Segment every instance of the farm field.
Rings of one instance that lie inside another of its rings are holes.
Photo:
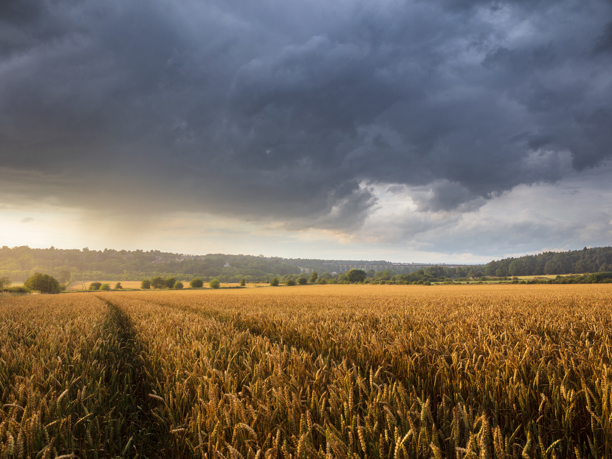
[[[68,286],[67,290],[70,291],[87,290],[93,281],[74,281]],[[124,289],[140,289],[141,285],[141,281],[119,281]],[[270,285],[267,283],[247,283],[244,287],[249,288],[265,286]],[[220,283],[221,287],[239,287],[240,283]],[[108,283],[113,288],[118,281],[97,281],[103,283]],[[189,290],[189,282],[183,280],[184,288]],[[208,283],[204,283],[204,288],[208,288]],[[14,283],[13,285],[23,285]]]
[[[228,290],[101,292],[0,298],[0,458],[53,457],[75,454],[79,457],[334,458],[612,458],[612,376],[611,372],[612,284],[583,284],[579,285],[492,285],[420,286],[324,285]]]

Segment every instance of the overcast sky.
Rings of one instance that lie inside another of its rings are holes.
[[[32,247],[156,249],[188,253],[220,252],[304,257],[477,262],[510,255],[612,244],[612,2],[608,0],[425,1],[293,0],[5,0],[0,5],[0,245],[28,245]]]

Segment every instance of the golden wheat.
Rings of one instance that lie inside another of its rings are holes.
[[[610,372],[612,317],[612,287],[604,285],[509,286],[344,286],[339,285],[221,291],[117,292],[32,297],[4,300],[0,303],[0,403],[0,458],[74,453],[82,456],[247,458],[364,457],[407,458],[606,458],[612,456],[612,376]],[[54,367],[57,356],[72,363]],[[45,411],[44,405],[63,408]]]

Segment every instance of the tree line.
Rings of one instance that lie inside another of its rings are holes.
[[[532,255],[515,258],[508,258],[488,263],[484,269],[484,274],[490,276],[530,276],[564,274],[580,274],[612,271],[612,247],[586,248],[579,250],[560,252],[547,252],[536,255]]]
[[[211,254],[203,256],[192,256],[155,251],[120,251],[112,250],[96,251],[85,248],[81,250],[45,249],[33,249],[26,246],[11,248],[5,246],[0,249],[0,277],[16,282],[24,281],[39,272],[47,273],[55,278],[60,285],[67,285],[73,281],[85,281],[93,279],[103,279],[117,281],[132,281],[146,279],[174,279],[173,288],[197,278],[207,283],[215,279],[222,283],[253,282],[269,282],[276,277],[280,283],[294,282],[298,284],[303,277],[309,282],[309,273],[303,273],[300,268],[322,266],[322,269],[306,268],[321,273],[315,282],[324,283],[341,283],[350,282],[346,272],[327,271],[338,261],[268,258],[260,256]],[[410,266],[395,267],[381,271],[367,270],[364,283],[420,283],[478,279],[485,277],[501,279],[517,276],[600,273],[612,271],[612,247],[586,248],[580,250],[561,252],[546,252],[541,254],[493,261],[485,265],[461,266],[432,266],[422,269],[415,270]]]

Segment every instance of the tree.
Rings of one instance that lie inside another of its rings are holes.
[[[166,283],[164,279],[158,276],[151,279],[151,286],[156,289],[160,289],[166,287]]]
[[[176,282],[173,287],[175,289],[182,289],[184,288],[184,284],[183,283],[179,281],[180,282]]]
[[[220,287],[220,283],[218,279],[212,279],[209,283],[210,288],[217,289],[221,288]]]
[[[89,286],[89,290],[98,291],[102,285],[102,283],[98,282],[91,282]]]
[[[304,277],[300,277],[300,279],[299,277],[297,281],[300,285],[304,285],[307,284],[308,280]]]
[[[287,285],[290,286],[294,286],[296,285],[296,281],[292,279],[290,279],[287,281]]]
[[[110,291],[111,289],[110,284],[106,283],[104,283],[100,286],[99,290],[102,291]]]
[[[375,278],[379,279],[380,280],[390,280],[392,276],[392,274],[390,270],[386,270],[384,271],[380,271],[375,273]],[[360,271],[358,270],[352,270],[348,272],[355,271]]]
[[[201,288],[203,287],[203,283],[202,279],[198,278],[195,278],[191,280],[189,284],[191,288]]]
[[[317,281],[318,277],[318,276],[317,272],[313,270],[309,279],[310,284],[311,283],[315,283]]]
[[[174,277],[170,277],[163,282],[165,282],[165,286],[170,289],[174,288],[174,286],[176,282],[176,278]]]
[[[363,282],[365,280],[366,276],[366,272],[362,270],[354,269],[352,269],[346,273],[348,281],[351,283]]]
[[[240,282],[240,286],[244,287],[246,284],[246,279],[243,277]]]
[[[115,285],[114,289],[117,290],[122,290],[123,288],[120,282],[117,282]]]
[[[9,286],[11,283],[11,282],[8,277],[0,277],[0,289],[2,289]]]
[[[147,279],[143,279],[141,282],[141,289],[150,289],[151,287],[151,281]]]
[[[272,286],[277,286],[279,285],[279,281],[278,278],[274,277],[270,284]]]
[[[36,273],[29,277],[24,284],[28,289],[33,290],[39,291],[42,293],[46,293],[55,294],[60,292],[60,286],[58,281],[53,277],[49,275],[40,273]]]

